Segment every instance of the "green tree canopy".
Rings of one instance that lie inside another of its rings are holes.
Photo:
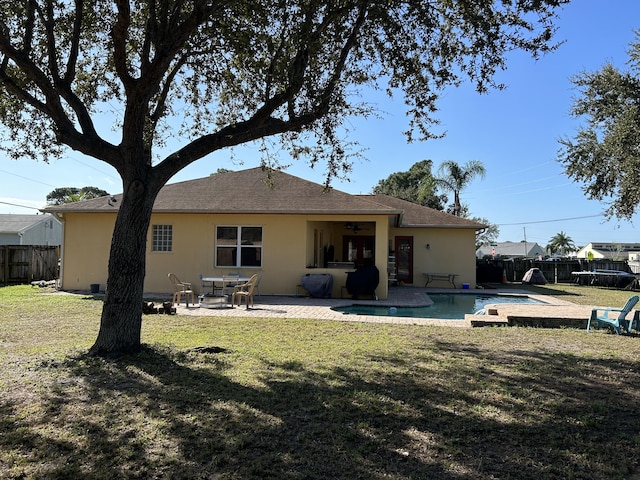
[[[54,205],[58,205],[80,201],[109,195],[109,193],[96,187],[87,186],[82,188],[72,187],[63,187],[57,188],[48,194],[46,198],[47,204]]]
[[[574,242],[565,232],[561,231],[552,237],[546,247],[547,251],[552,255],[558,253],[561,255],[565,255],[569,253],[577,250]]]
[[[385,179],[379,181],[373,189],[373,194],[384,194],[418,204],[439,210],[443,210],[445,197],[437,194],[435,180],[431,172],[433,164],[432,160],[422,160],[412,165],[408,171],[404,172],[395,172]]]
[[[636,41],[632,42],[628,51],[629,58],[627,71],[622,71],[608,62],[597,72],[583,72],[573,77],[572,81],[580,93],[572,105],[571,115],[585,122],[573,138],[566,137],[560,140],[559,160],[564,166],[568,176],[583,184],[583,190],[588,198],[607,202],[609,206],[605,212],[607,216],[629,219],[634,215],[640,202],[640,185],[638,181],[640,174],[640,33],[636,32]]]
[[[489,244],[496,242],[499,236],[499,225],[491,224],[486,218],[478,217],[472,217],[469,219],[481,224],[488,225],[485,229],[481,230],[476,233],[476,250],[482,246],[482,245]]]
[[[109,262],[107,290],[99,333],[90,353],[105,354],[139,350],[147,234],[154,200],[162,186],[181,169],[216,151],[272,137],[283,144],[295,158],[303,156],[312,164],[325,163],[328,178],[349,172],[351,150],[344,133],[349,117],[371,115],[375,109],[362,101],[362,93],[374,87],[402,93],[409,114],[408,140],[430,138],[441,89],[469,79],[481,93],[494,86],[493,74],[506,67],[506,55],[519,48],[536,56],[557,47],[552,41],[556,9],[569,0],[501,1],[436,0],[428,2],[397,0],[284,1],[244,0],[90,0],[78,1],[34,0],[24,1],[0,0],[0,121],[5,125],[6,141],[0,143],[14,157],[47,159],[61,154],[67,147],[112,165],[122,177],[123,193],[114,227]]]
[[[460,194],[463,189],[467,187],[472,180],[477,176],[484,177],[485,173],[484,165],[479,161],[469,161],[464,166],[460,166],[457,162],[450,160],[442,163],[438,169],[438,176],[435,181],[438,187],[454,194],[454,200],[451,213],[457,216],[462,216],[462,212],[463,206],[460,199]]]

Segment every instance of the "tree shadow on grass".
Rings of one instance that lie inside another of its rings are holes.
[[[3,450],[11,448],[24,465],[10,470],[11,475],[44,478],[220,478],[251,479],[466,479],[627,478],[637,467],[639,421],[637,407],[640,365],[586,359],[578,355],[503,349],[500,354],[481,347],[438,341],[408,359],[398,352],[365,355],[366,370],[347,362],[327,369],[295,360],[279,362],[260,360],[258,375],[247,380],[234,368],[240,354],[215,347],[185,351],[146,347],[141,354],[116,360],[83,357],[41,365],[51,373],[49,385],[41,392],[31,415],[25,415],[14,399],[2,404],[2,432],[13,432],[0,441]]]
[[[468,348],[437,341],[436,348],[460,359],[465,364],[464,358],[480,358],[483,365],[475,371],[462,372],[463,376],[454,382],[461,387],[458,398],[464,398],[469,405],[481,397],[483,406],[502,415],[493,431],[496,442],[488,442],[485,436],[466,435],[467,439],[478,439],[467,446],[470,452],[476,451],[481,459],[482,452],[499,453],[502,458],[518,459],[509,470],[515,478],[572,478],[629,478],[632,472],[639,473],[637,452],[640,445],[640,416],[635,414],[640,393],[640,360],[629,361],[593,359],[580,353],[537,351],[521,348],[507,349],[497,352],[487,352],[480,348]],[[618,348],[624,349],[624,342],[635,342],[633,338],[623,338]],[[486,384],[491,384],[492,395],[483,395]]]
[[[544,295],[552,297],[579,297],[580,294],[573,292],[545,287],[540,285],[522,285],[522,287],[531,292],[538,295]]]

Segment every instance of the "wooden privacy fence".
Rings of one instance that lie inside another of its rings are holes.
[[[11,284],[28,283],[41,280],[48,281],[58,279],[59,257],[60,250],[59,246],[8,245],[0,245],[0,284]]]
[[[542,261],[526,259],[513,259],[503,260],[498,259],[494,260],[477,260],[477,283],[498,283],[502,281],[504,271],[508,282],[521,282],[524,275],[530,268],[539,268],[549,283],[569,283],[575,279],[571,272],[580,271],[611,270],[630,272],[627,261],[617,261],[602,259],[590,261],[582,259],[555,261]]]

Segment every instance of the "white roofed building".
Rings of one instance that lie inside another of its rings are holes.
[[[538,243],[521,241],[523,242],[498,242],[490,244],[485,244],[476,250],[476,257],[479,258],[491,257],[498,258],[534,258],[547,255],[545,251]]]

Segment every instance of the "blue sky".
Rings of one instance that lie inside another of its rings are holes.
[[[569,79],[580,71],[595,71],[608,61],[624,69],[629,44],[634,38],[633,29],[640,29],[640,3],[636,0],[575,0],[560,12],[558,39],[566,41],[558,51],[536,60],[518,51],[509,56],[508,69],[496,78],[508,86],[507,90],[478,95],[471,85],[448,89],[442,96],[437,115],[441,122],[436,132],[447,132],[444,138],[408,145],[402,133],[408,125],[401,98],[390,100],[379,94],[368,99],[378,108],[385,118],[351,121],[351,134],[362,146],[366,160],[356,160],[349,182],[333,181],[334,188],[351,193],[369,193],[378,182],[395,172],[408,170],[416,161],[433,159],[435,171],[441,162],[452,159],[462,165],[470,160],[480,160],[488,171],[485,178],[476,180],[462,193],[462,201],[468,205],[472,215],[485,218],[500,227],[499,241],[534,241],[545,246],[553,235],[563,230],[579,246],[591,242],[640,242],[640,216],[632,221],[606,221],[601,215],[606,205],[585,198],[580,187],[563,174],[562,167],[556,160],[560,137],[574,134],[579,124],[568,115],[575,93]],[[48,164],[37,161],[14,161],[0,155],[0,213],[35,213],[45,202],[46,195],[55,188],[67,186],[95,186],[113,193],[121,192],[121,182],[115,170],[103,163],[69,150],[64,158]],[[221,168],[242,169],[259,165],[258,146],[248,146],[235,150],[235,162],[231,162],[229,152],[218,152],[193,164],[174,177],[171,182],[203,177]],[[298,161],[286,170],[292,174],[322,184],[324,169],[320,164],[314,169]]]

